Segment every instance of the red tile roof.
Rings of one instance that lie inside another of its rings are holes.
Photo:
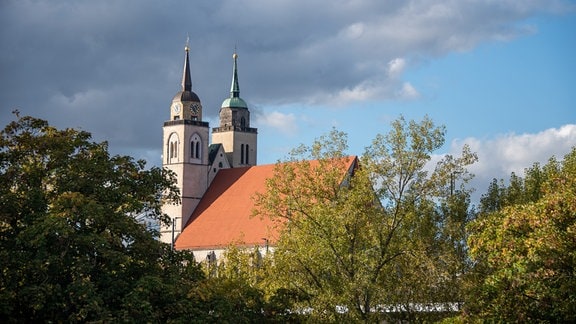
[[[274,229],[273,222],[269,219],[251,216],[254,205],[253,195],[258,192],[263,193],[266,189],[266,180],[274,175],[275,164],[225,169],[220,170],[191,216],[187,225],[175,242],[175,249],[186,249],[199,250],[225,248],[231,244],[249,246],[264,245],[266,239],[273,244],[277,239],[278,232]],[[347,160],[346,166],[348,171],[354,164],[357,158],[352,157]]]

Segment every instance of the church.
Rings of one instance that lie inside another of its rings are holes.
[[[173,97],[170,107],[170,119],[164,122],[163,133],[162,165],[176,174],[176,184],[180,191],[181,204],[164,203],[162,211],[172,219],[172,225],[160,227],[160,240],[170,244],[176,249],[193,250],[196,260],[218,260],[231,244],[244,248],[263,247],[266,253],[269,246],[273,246],[279,235],[269,220],[252,216],[253,203],[252,196],[257,192],[264,192],[266,188],[266,179],[273,177],[274,165],[257,166],[257,128],[251,127],[249,107],[240,96],[238,76],[238,55],[233,53],[233,69],[230,96],[223,100],[219,113],[219,126],[211,129],[211,139],[209,143],[210,129],[208,122],[202,120],[203,108],[199,96],[193,92],[189,58],[189,47],[186,45],[181,90]],[[351,172],[356,165],[358,159],[352,157],[347,163],[347,172]]]

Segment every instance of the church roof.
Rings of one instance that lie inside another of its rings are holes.
[[[266,179],[273,175],[274,165],[263,165],[259,166],[224,169],[219,171],[191,217],[183,232],[179,235],[175,243],[176,249],[205,249],[224,248],[232,243],[241,242],[246,245],[263,245],[265,238],[270,240],[275,233],[271,233],[272,224],[270,220],[251,216],[252,209],[254,204],[251,198],[256,192],[264,192]]]
[[[273,244],[278,240],[278,233],[275,229],[271,220],[266,218],[252,217],[252,211],[254,207],[253,197],[257,192],[264,193],[266,189],[266,179],[273,177],[275,164],[225,169],[220,170],[191,216],[188,223],[175,242],[175,249],[184,249],[201,250],[225,248],[231,244],[248,246],[263,245],[267,241]],[[347,157],[344,173],[352,169],[356,162],[356,157]],[[312,161],[313,164],[318,161]]]

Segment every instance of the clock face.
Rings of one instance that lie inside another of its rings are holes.
[[[194,114],[198,114],[200,112],[201,108],[201,107],[200,103],[197,103],[195,102],[190,105],[191,112]]]
[[[172,108],[175,113],[179,113],[180,111],[180,104],[176,103],[172,105]]]

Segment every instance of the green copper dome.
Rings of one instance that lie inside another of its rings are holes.
[[[221,106],[221,108],[225,108],[229,107],[234,108],[245,108],[247,109],[248,107],[245,101],[239,97],[232,97],[224,100]]]

